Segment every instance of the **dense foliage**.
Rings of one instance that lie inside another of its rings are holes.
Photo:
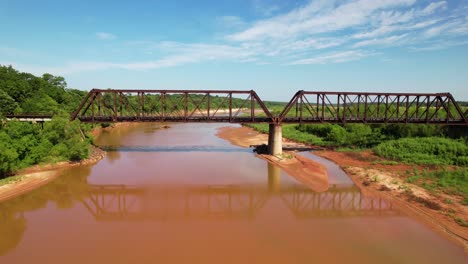
[[[53,120],[44,124],[32,124],[27,122],[9,121],[1,121],[0,126],[0,177],[14,173],[16,170],[40,163],[68,160],[80,160],[87,157],[90,149],[90,140],[83,137],[79,122],[69,122],[69,113],[74,110],[84,97],[87,92],[66,88],[66,83],[63,77],[57,77],[46,73],[41,77],[37,77],[31,74],[19,72],[11,67],[0,66],[0,117],[12,114],[31,113],[42,113],[55,114]]]
[[[46,162],[54,162],[68,160],[80,160],[88,157],[90,143],[88,139],[83,139],[80,130],[80,126],[79,121],[69,122],[68,116],[55,116],[51,122],[46,122],[43,129],[40,124],[32,124],[25,122],[12,121],[4,124],[0,130],[0,167],[0,175],[7,175],[19,169],[36,164]]]

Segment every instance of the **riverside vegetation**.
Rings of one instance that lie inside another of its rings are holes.
[[[43,125],[16,121],[0,122],[0,178],[11,175],[18,170],[33,165],[43,163],[54,163],[60,161],[77,161],[87,158],[90,152],[91,139],[87,136],[83,137],[91,127],[87,125],[81,124],[77,121],[69,122],[69,113],[79,104],[86,94],[86,92],[68,88],[63,77],[58,77],[48,74],[38,77],[28,73],[19,72],[10,66],[0,66],[0,119],[8,114],[35,113],[45,113],[54,114],[52,121]],[[80,129],[85,132],[82,135]]]

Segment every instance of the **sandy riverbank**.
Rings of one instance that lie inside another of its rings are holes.
[[[390,201],[401,210],[423,222],[449,239],[461,245],[468,251],[468,228],[460,225],[454,221],[455,218],[468,219],[467,207],[460,204],[460,197],[445,195],[441,197],[436,197],[424,189],[415,185],[407,183],[398,173],[414,169],[416,166],[402,165],[385,165],[373,163],[377,158],[370,152],[338,152],[331,150],[314,151],[315,154],[333,161],[345,170],[358,187],[367,195],[382,197]],[[254,145],[267,144],[268,136],[247,127],[225,127],[218,130],[218,136],[229,141],[233,144],[244,147]],[[295,161],[289,162],[267,155],[259,155],[259,157],[274,163],[281,167],[287,172],[297,178],[308,178],[312,183],[317,181],[311,178],[318,174],[301,173],[317,165],[317,163],[309,160],[304,161],[302,157],[291,152],[284,152],[284,156],[292,156]],[[449,204],[442,202],[449,199],[458,203]],[[291,145],[291,141],[283,139],[283,143]],[[299,148],[305,145],[298,143]]]

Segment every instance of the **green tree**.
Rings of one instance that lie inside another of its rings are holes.
[[[15,109],[19,106],[18,105],[15,100],[11,97],[4,91],[1,88],[0,91],[0,116],[2,115],[6,116],[5,115],[13,114]]]

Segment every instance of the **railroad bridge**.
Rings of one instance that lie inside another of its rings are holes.
[[[450,93],[387,93],[298,91],[284,107],[280,112],[273,112],[260,98],[254,90],[241,91],[231,90],[128,90],[92,89],[71,116],[71,120],[78,119],[82,122],[102,123],[109,122],[206,122],[249,123],[269,123],[269,152],[273,155],[282,154],[282,125],[287,123],[308,124],[333,123],[337,124],[354,123],[381,124],[424,124],[457,125],[468,126],[468,110],[464,113]]]

